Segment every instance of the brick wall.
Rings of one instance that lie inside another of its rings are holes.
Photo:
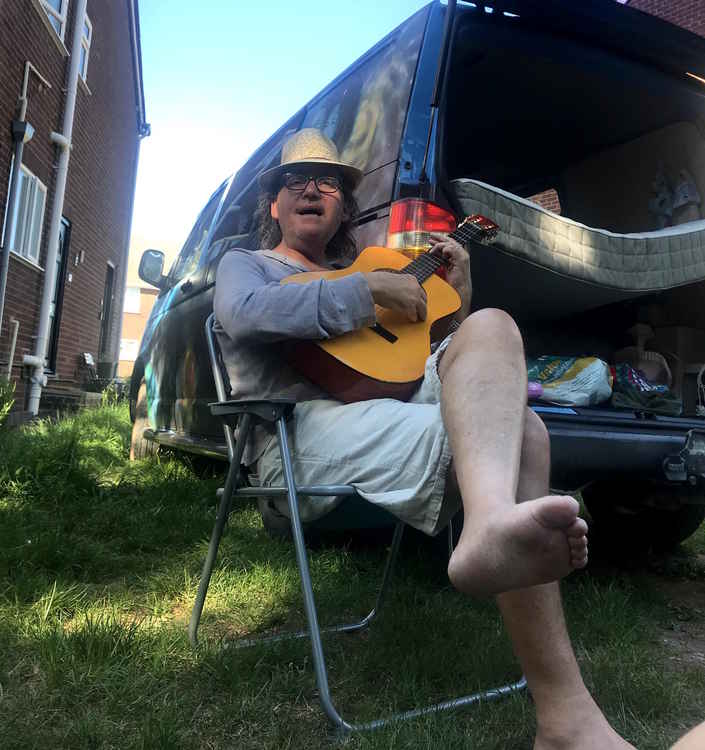
[[[628,6],[654,15],[702,36],[705,36],[705,0],[629,0]]]
[[[555,189],[552,188],[528,198],[528,200],[535,202],[543,208],[558,214],[561,214],[561,209],[559,197]]]
[[[108,350],[117,358],[117,337],[123,294],[121,286],[127,255],[129,225],[138,145],[137,123],[127,2],[91,2],[87,9],[93,28],[86,87],[79,81],[63,215],[72,223],[58,342],[56,372],[51,381],[52,385],[78,385],[78,355],[85,351],[98,355],[101,304],[108,261],[116,268],[111,332]],[[49,228],[55,185],[54,177],[58,154],[49,139],[51,131],[62,131],[64,92],[70,58],[44,23],[38,0],[10,0],[0,3],[0,150],[0,208],[6,207],[12,152],[12,144],[8,132],[22,84],[25,61],[29,60],[51,84],[51,89],[41,91],[36,77],[30,77],[27,119],[35,129],[34,137],[25,147],[22,163],[48,187],[39,268],[11,255],[0,344],[0,360],[6,358],[9,345],[10,317],[18,318],[20,325],[12,376],[17,382],[18,406],[22,407],[25,387],[21,366],[22,354],[34,353]],[[71,2],[65,44],[70,47],[75,3]],[[76,266],[73,261],[83,253],[84,262]]]

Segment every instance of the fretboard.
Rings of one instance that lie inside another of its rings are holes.
[[[447,261],[441,256],[424,252],[402,270],[404,273],[408,273],[414,276],[418,281],[420,285],[429,278],[442,266],[447,265]],[[483,229],[472,224],[467,223],[462,225],[448,235],[452,239],[464,244],[471,241],[481,241],[486,234]]]

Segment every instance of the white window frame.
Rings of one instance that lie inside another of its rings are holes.
[[[130,339],[122,338],[120,344],[119,361],[125,361],[132,362],[136,361],[139,351],[139,346],[140,342],[139,339]]]
[[[47,15],[57,20],[60,24],[60,30],[58,33],[52,26],[52,30],[57,33],[63,44],[64,41],[67,22],[69,0],[61,0],[60,9],[59,13],[49,4],[47,0],[39,0]]]
[[[17,201],[15,205],[15,235],[13,244],[10,248],[11,252],[25,259],[34,265],[39,267],[39,261],[43,229],[43,224],[46,206],[47,188],[24,164],[20,164],[21,177],[18,186]],[[21,186],[23,180],[28,180],[30,184],[28,194],[28,199],[25,206],[20,204]],[[9,204],[5,206],[5,226],[3,226],[3,238],[7,229]],[[14,164],[13,158],[10,180],[11,185]],[[12,238],[7,237],[4,241],[10,242]],[[34,236],[35,242],[31,243]]]
[[[137,286],[126,285],[123,306],[123,313],[134,314],[140,314],[141,310],[141,288]]]
[[[81,36],[81,47],[85,52],[85,56],[82,66],[79,58],[79,73],[84,83],[87,83],[87,71],[92,40],[92,24],[87,14],[86,14],[84,19],[85,23]],[[88,28],[88,36],[84,35],[86,25]]]

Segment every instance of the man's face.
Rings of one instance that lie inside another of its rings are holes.
[[[271,216],[279,222],[283,238],[289,247],[305,254],[309,251],[316,251],[324,248],[336,233],[342,221],[346,218],[343,207],[343,197],[341,189],[334,189],[330,192],[332,186],[322,179],[319,184],[325,191],[320,191],[313,179],[308,180],[302,191],[303,178],[314,177],[322,178],[331,177],[340,180],[341,176],[333,169],[322,165],[290,170],[290,174],[297,176],[288,180],[296,189],[291,189],[283,184],[271,206]]]

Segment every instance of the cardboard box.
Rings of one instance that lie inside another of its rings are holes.
[[[699,329],[681,326],[657,327],[654,332],[654,337],[647,342],[648,348],[657,351],[665,356],[671,368],[673,379],[672,391],[678,396],[684,396],[683,389],[685,374],[689,366],[705,362],[705,331]]]
[[[681,326],[655,328],[654,336],[648,343],[648,347],[665,355],[674,355],[686,365],[705,361],[705,331],[699,329]]]

